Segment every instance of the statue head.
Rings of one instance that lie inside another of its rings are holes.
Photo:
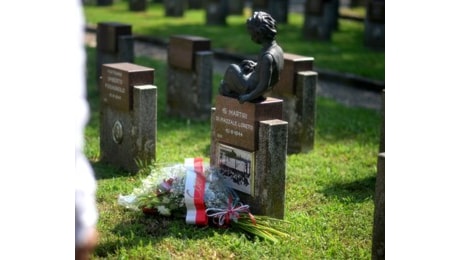
[[[272,18],[270,14],[262,11],[257,11],[253,13],[253,16],[247,19],[246,23],[248,31],[251,33],[252,39],[254,41],[257,43],[261,43],[263,40],[270,41],[274,40],[277,32],[276,27],[276,21]]]

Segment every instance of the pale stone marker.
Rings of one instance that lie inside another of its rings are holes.
[[[114,63],[103,65],[100,85],[101,89],[100,134],[101,161],[118,167],[131,172],[137,172],[139,168],[138,162],[149,163],[156,158],[157,93],[157,87],[153,85],[154,81],[154,69],[130,63]]]
[[[248,102],[241,104],[236,99],[219,95],[216,98],[216,104],[211,117],[212,134],[211,139],[211,164],[222,169],[228,185],[236,190],[241,200],[251,206],[251,213],[269,216],[283,219],[284,215],[286,167],[287,135],[287,122],[282,120],[282,100],[268,97],[264,102],[252,103]]]
[[[211,43],[209,39],[201,37],[189,35],[175,35],[170,37],[168,49],[168,71],[167,106],[166,111],[168,115],[181,117],[200,121],[205,120],[209,120],[212,96],[213,53],[211,50]]]
[[[316,94],[318,77],[317,73],[313,71],[313,57],[307,57],[289,53],[284,53],[284,68],[280,76],[280,79],[269,94],[269,96],[283,100],[283,117],[288,123],[288,153],[306,153],[314,149],[314,145],[316,114]]]

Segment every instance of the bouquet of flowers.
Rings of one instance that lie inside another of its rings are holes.
[[[236,228],[265,239],[277,242],[279,237],[285,237],[289,235],[280,229],[280,224],[286,221],[263,216],[256,216],[250,213],[250,206],[242,203],[235,191],[225,185],[222,179],[218,168],[214,168],[204,164],[202,158],[186,158],[184,164],[176,164],[153,170],[142,182],[142,186],[134,189],[130,195],[119,195],[118,203],[127,208],[135,210],[141,210],[144,214],[185,217],[186,223],[198,225],[211,225],[228,228]]]

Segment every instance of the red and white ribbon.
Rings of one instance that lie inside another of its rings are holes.
[[[204,200],[206,179],[204,173],[203,158],[186,158],[185,161],[186,174],[184,196],[185,204],[187,209],[186,220],[186,224],[207,225],[208,221]]]
[[[250,218],[253,224],[256,225],[256,221],[254,217],[250,212],[249,209],[249,205],[244,205],[240,202],[233,204],[231,199],[230,197],[228,207],[227,209],[215,208],[210,208],[206,210],[207,213],[209,217],[213,218],[214,223],[217,219],[217,224],[220,226],[229,225],[231,221],[233,221],[237,222],[239,217],[240,217],[240,214],[247,213]]]

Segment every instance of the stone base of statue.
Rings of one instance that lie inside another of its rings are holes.
[[[212,109],[211,122],[212,131],[211,138],[211,165],[218,167],[222,170],[226,183],[236,191],[243,202],[251,205],[251,210],[253,214],[269,216],[282,219],[284,215],[285,187],[287,146],[287,135],[288,127],[287,122],[282,120],[283,108],[283,100],[269,97],[264,102],[252,103],[247,102],[242,104],[236,99],[219,95],[216,99],[216,106]]]

